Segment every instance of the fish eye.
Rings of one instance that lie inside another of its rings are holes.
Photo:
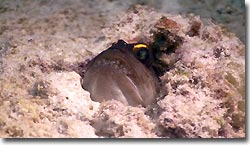
[[[141,49],[137,51],[136,56],[139,57],[137,58],[141,60],[145,60],[149,57],[148,50],[147,49]]]
[[[138,59],[141,61],[144,61],[148,59],[149,57],[149,51],[147,47],[147,45],[143,44],[136,44],[133,48],[133,52],[137,58]]]

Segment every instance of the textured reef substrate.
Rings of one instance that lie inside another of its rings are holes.
[[[18,15],[12,11],[2,17],[0,49],[0,137],[128,137],[160,137],[173,138],[177,137],[186,138],[226,138],[245,137],[245,45],[232,33],[222,26],[215,24],[209,20],[201,20],[199,16],[191,15],[178,15],[161,13],[146,7],[138,6],[131,8],[127,11],[120,14],[116,19],[108,17],[87,9],[80,9],[81,5],[62,6],[45,12],[35,9],[27,15],[37,14],[32,18],[28,17],[22,13]],[[80,75],[74,71],[76,67],[80,67],[82,63],[94,57],[121,38],[128,42],[143,41],[148,43],[163,42],[160,49],[164,52],[161,56],[161,61],[168,66],[160,78],[162,84],[161,97],[157,98],[157,102],[145,108],[126,106],[116,101],[110,101],[99,103],[91,101],[89,93],[81,88],[80,81]],[[49,8],[41,4],[41,9]]]

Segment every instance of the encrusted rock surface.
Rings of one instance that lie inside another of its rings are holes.
[[[62,5],[46,12],[35,9],[27,14],[14,11],[1,15],[0,64],[0,137],[129,137],[140,137],[144,138],[159,137],[172,138],[176,137],[195,138],[226,138],[245,137],[245,45],[233,34],[223,27],[219,26],[208,20],[201,21],[199,16],[187,15],[188,16],[161,13],[146,7],[138,6],[131,8],[127,11],[119,14],[117,18],[104,16],[97,12],[88,5],[80,5],[76,4]],[[142,41],[152,43],[157,40],[155,36],[161,32],[165,42],[161,47],[165,52],[160,59],[168,67],[160,78],[162,82],[161,94],[156,103],[151,105],[146,108],[126,106],[116,101],[111,101],[100,103],[91,101],[89,93],[81,88],[80,82],[79,67],[84,66],[84,62],[92,58],[121,38],[128,42]],[[49,9],[48,5],[41,3],[41,9]],[[107,8],[102,10],[104,15],[106,11],[113,11]],[[34,18],[29,18],[34,13]],[[17,10],[22,12],[21,8]]]

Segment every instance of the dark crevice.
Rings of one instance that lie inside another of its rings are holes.
[[[162,56],[164,55],[168,56],[175,53],[176,49],[183,43],[183,38],[180,37],[180,36],[172,34],[170,31],[159,29],[160,32],[156,31],[154,35],[155,35],[154,40],[150,47],[152,48],[154,56],[154,62],[152,65],[155,72],[158,77],[162,76],[165,72],[170,70],[170,69],[174,67],[174,63],[168,64],[164,63],[161,59]],[[177,62],[177,59],[176,60]]]

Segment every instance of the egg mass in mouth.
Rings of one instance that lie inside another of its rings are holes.
[[[140,105],[145,107],[153,102],[157,96],[157,90],[158,80],[156,76],[153,71],[152,72],[148,65],[152,58],[150,54],[145,54],[145,52],[150,53],[150,51],[145,51],[145,44],[127,44],[124,40],[120,40],[115,44],[114,44],[109,48],[98,55],[92,60],[88,64],[82,80],[82,85],[84,89],[90,92],[90,96],[93,101],[101,102],[114,99],[119,101],[127,105],[135,106]],[[140,47],[141,45],[141,50],[135,47]]]

